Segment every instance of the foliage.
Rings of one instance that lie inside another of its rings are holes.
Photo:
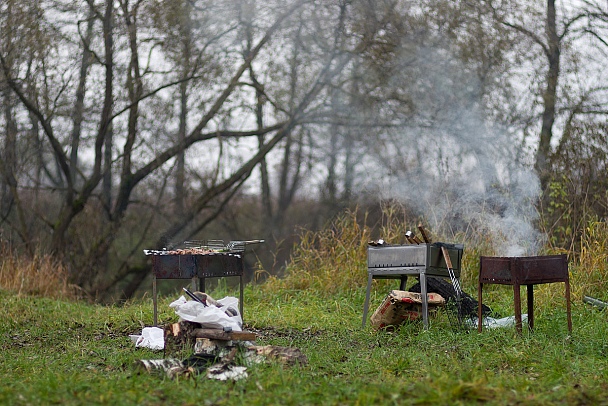
[[[361,288],[367,284],[367,245],[374,235],[390,244],[405,244],[405,232],[412,229],[420,236],[417,227],[419,223],[401,206],[390,202],[384,204],[379,224],[368,224],[368,214],[358,215],[358,209],[340,214],[325,228],[319,231],[302,230],[298,244],[294,246],[290,261],[283,276],[271,276],[262,287],[271,290],[312,290],[322,296],[330,296],[338,292]],[[462,266],[464,270],[462,274],[463,283],[468,286],[475,285],[478,272],[478,259],[480,254],[488,254],[491,241],[481,241],[477,235],[476,243],[466,247],[463,256]],[[433,235],[432,230],[426,229],[427,234],[436,241],[446,241],[455,242],[466,241],[466,235],[455,236],[455,240],[444,238],[440,235]],[[387,284],[381,281],[374,281],[382,286]]]
[[[591,212],[601,218],[606,215],[605,150],[606,86],[596,86],[604,76],[606,12],[602,1],[592,0],[554,9],[555,2],[531,4],[520,1],[491,2],[413,1],[403,0],[384,2],[319,0],[217,2],[209,0],[175,0],[171,2],[71,2],[6,0],[0,7],[0,180],[0,231],[31,255],[35,247],[62,255],[74,284],[101,300],[121,294],[130,297],[149,271],[140,249],[165,247],[163,242],[213,238],[217,228],[226,233],[229,203],[251,192],[252,214],[247,213],[261,239],[291,242],[293,217],[310,215],[318,225],[341,209],[361,202],[373,188],[390,186],[396,197],[418,199],[431,189],[433,198],[449,184],[463,191],[495,171],[506,178],[513,164],[530,162],[537,149],[537,168],[543,179],[548,160],[554,173],[568,172],[565,180],[552,176],[558,184],[546,226],[556,245],[575,247]],[[318,204],[314,214],[307,212],[293,216],[303,195]],[[420,191],[392,187],[404,180],[420,179]],[[444,175],[456,172],[461,181]]]
[[[552,157],[552,178],[542,206],[542,220],[541,225],[549,236],[551,244],[555,247],[562,247],[576,255],[583,254],[579,251],[589,223],[608,218],[608,179],[605,172],[608,167],[608,140],[606,136],[606,124],[582,123],[570,123],[567,131],[558,148]]]
[[[347,213],[333,221],[331,225],[318,233],[303,229],[298,245],[294,247],[294,251],[284,278],[271,277],[265,284],[265,289],[271,290],[284,289],[313,290],[327,294],[333,294],[339,291],[353,289],[361,286],[361,265],[365,260],[366,253],[365,249],[370,233],[368,227],[358,225],[355,213]]]

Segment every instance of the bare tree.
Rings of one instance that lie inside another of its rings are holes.
[[[257,74],[272,53],[269,43],[282,40],[282,33],[292,30],[289,20],[298,12],[315,13],[314,4],[306,0],[257,6],[264,8],[264,18],[257,19],[245,42],[241,43],[235,29],[239,7],[202,1],[184,3],[181,17],[165,27],[178,31],[171,35],[155,26],[150,10],[137,0],[120,0],[117,7],[110,1],[85,3],[82,7],[61,9],[59,14],[45,14],[54,4],[41,2],[40,18],[59,31],[74,13],[79,14],[85,28],[69,40],[57,39],[58,54],[72,51],[63,77],[40,69],[25,76],[20,64],[15,68],[11,62],[17,52],[14,47],[3,47],[0,62],[7,87],[19,102],[19,108],[34,116],[45,136],[45,147],[59,167],[63,187],[52,193],[62,196],[57,212],[40,213],[41,219],[50,229],[49,249],[72,263],[72,280],[96,298],[122,282],[124,296],[129,297],[149,272],[141,258],[142,243],[160,247],[165,241],[186,238],[209,224],[271,151],[294,134],[300,134],[311,113],[321,106],[320,99],[331,82],[347,65],[351,57],[344,47],[325,47],[326,55],[318,54],[290,98],[290,108],[284,108],[282,92],[268,93],[263,89],[281,90],[276,84],[268,86],[262,80],[275,83],[272,70]],[[259,140],[255,152],[244,159],[239,155],[226,162],[219,161],[192,172],[199,184],[187,201],[177,185],[175,195],[182,208],[177,216],[163,216],[162,198],[167,184],[164,180],[177,162],[178,183],[186,187],[184,151],[197,151],[211,157],[214,147],[221,151],[228,142],[235,146],[248,139]],[[138,217],[144,221],[137,240],[126,250],[117,239],[135,237],[128,226],[145,199],[148,188],[158,185],[158,198],[146,218],[141,210]],[[222,18],[215,20],[215,35],[187,28],[192,21],[182,16],[189,11],[203,15],[222,12]],[[264,97],[274,108],[272,119],[265,122],[260,111]],[[44,94],[32,91],[34,83],[45,83],[54,97],[41,98]],[[166,107],[178,105],[177,121],[159,125],[159,118],[173,119]],[[253,112],[254,125],[249,127],[246,119],[235,120],[235,115],[247,112]],[[47,62],[58,72],[65,61],[54,56]],[[165,229],[156,232],[156,241],[151,240],[149,228],[153,223]],[[328,27],[335,23],[335,16],[326,13],[323,18]],[[354,50],[366,46],[364,40],[351,44]],[[68,117],[73,125],[67,136],[65,131]],[[172,51],[166,46],[172,42],[181,45]],[[340,29],[330,36],[342,35]],[[22,180],[16,179],[15,189]],[[106,269],[113,262],[113,270]]]

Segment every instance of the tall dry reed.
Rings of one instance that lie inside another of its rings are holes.
[[[367,214],[360,220],[357,211],[346,211],[325,228],[317,232],[302,230],[299,243],[294,249],[284,277],[270,277],[262,287],[271,290],[312,290],[321,295],[331,295],[341,291],[363,288],[367,283],[367,246],[372,237],[372,229],[377,228],[376,234],[388,243],[393,244],[405,243],[405,233],[408,229],[415,230],[416,222],[408,220],[401,208],[388,205],[383,208],[381,223],[370,227],[367,223]]]
[[[414,230],[417,223],[406,218],[401,210],[386,206],[383,211],[381,223],[371,227],[366,224],[367,216],[361,220],[356,212],[345,212],[324,229],[316,232],[305,230],[301,233],[301,241],[294,249],[283,278],[270,277],[262,287],[272,291],[311,290],[320,295],[331,295],[344,290],[361,289],[367,282],[367,242],[376,234],[389,243],[396,244],[404,243],[403,238],[405,231],[409,229]],[[586,229],[581,244],[580,255],[569,257],[570,263],[572,300],[581,300],[584,294],[608,300],[608,236],[608,225],[604,222],[591,222]],[[492,242],[489,237],[483,238],[479,235],[475,239],[465,235],[457,235],[447,239],[440,235],[433,234],[433,230],[428,230],[434,241],[459,242],[465,245],[462,263],[461,284],[466,292],[476,298],[479,267],[479,256],[484,255],[495,255],[492,248]],[[551,304],[564,306],[564,284],[546,284],[537,286],[536,300],[540,307]],[[512,301],[512,290],[504,288],[505,303]]]
[[[270,277],[263,286],[265,289],[274,290],[278,289],[313,290],[330,294],[344,289],[348,290],[361,285],[361,264],[365,262],[366,254],[366,245],[370,235],[368,227],[358,225],[355,213],[349,212],[335,220],[329,227],[317,232],[306,230],[301,231],[299,244],[295,247],[284,278]]]
[[[608,223],[605,221],[590,221],[584,230],[580,244],[580,253],[576,259],[572,262],[570,267],[571,277],[572,292],[575,297],[580,299],[584,296],[598,297],[608,301]]]
[[[78,289],[74,286],[68,283],[67,272],[66,268],[59,262],[49,255],[44,255],[36,254],[32,257],[18,254],[11,250],[7,244],[0,244],[0,288],[6,290],[13,292],[19,295],[30,295],[48,297],[62,299],[73,299],[77,298]]]

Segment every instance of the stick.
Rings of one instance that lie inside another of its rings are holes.
[[[183,291],[195,301],[200,303],[204,305],[203,306],[207,307],[207,304],[205,303],[199,298],[190,291],[185,287],[183,287]]]
[[[424,228],[422,224],[420,224],[419,223],[418,228],[420,231],[423,239],[425,243],[429,244],[431,241],[427,235]]]
[[[443,246],[441,248],[448,271],[450,278],[452,281],[458,299],[460,298],[461,288],[458,280],[455,276],[448,250]]]

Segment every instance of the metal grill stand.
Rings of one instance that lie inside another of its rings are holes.
[[[157,279],[191,279],[192,290],[196,290],[205,291],[205,278],[211,278],[238,276],[240,288],[239,303],[239,310],[243,318],[243,288],[244,284],[243,277],[244,273],[243,258],[242,253],[220,253],[194,254],[165,254],[161,251],[154,251],[148,255],[152,255],[153,273],[153,294],[154,316],[154,325],[156,326],[158,322],[157,303]]]
[[[373,279],[400,279],[400,290],[405,290],[408,275],[415,275],[419,277],[421,290],[423,323],[424,329],[428,329],[428,313],[427,276],[435,276],[449,278],[450,274],[441,247],[446,248],[453,266],[454,277],[459,279],[463,245],[457,244],[433,243],[431,244],[395,245],[377,246],[368,246],[368,281],[363,313],[362,327],[365,327],[369,306],[371,288]]]
[[[533,294],[533,285],[560,282],[565,282],[565,294],[567,310],[568,331],[572,332],[569,277],[567,255],[553,255],[551,256],[516,257],[480,257],[480,266],[478,290],[479,313],[478,318],[478,331],[482,332],[482,316],[481,312],[483,284],[493,284],[512,285],[514,294],[514,307],[517,333],[522,334],[522,318],[521,309],[520,286],[526,285],[527,289],[528,323],[529,329],[532,330],[534,325]]]

